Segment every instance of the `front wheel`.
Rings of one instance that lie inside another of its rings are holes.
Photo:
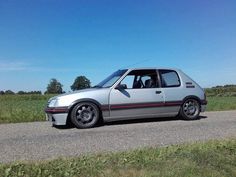
[[[95,104],[87,102],[83,102],[76,105],[73,109],[71,115],[71,120],[74,125],[78,128],[84,129],[85,128],[90,128],[95,126],[99,119],[99,110],[97,106]]]
[[[189,99],[185,100],[185,101],[181,107],[180,112],[180,116],[185,119],[188,120],[194,120],[198,119],[200,112],[200,105],[198,101],[194,99]]]

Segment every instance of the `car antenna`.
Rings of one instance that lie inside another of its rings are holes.
[[[133,64],[125,66],[125,67],[120,68],[120,69],[129,68],[137,65],[151,60],[152,59],[144,59],[146,60],[142,60]]]

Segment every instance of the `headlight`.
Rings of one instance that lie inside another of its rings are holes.
[[[55,107],[56,103],[57,103],[57,99],[53,99],[49,101],[48,107]]]

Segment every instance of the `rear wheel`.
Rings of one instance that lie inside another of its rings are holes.
[[[85,128],[90,128],[95,126],[99,119],[99,111],[98,107],[94,104],[89,102],[83,102],[78,104],[72,109],[71,118],[72,123],[78,128],[84,129]]]
[[[200,112],[200,105],[198,101],[194,99],[189,99],[185,100],[185,101],[181,107],[180,114],[180,116],[187,120],[194,120],[198,119]]]

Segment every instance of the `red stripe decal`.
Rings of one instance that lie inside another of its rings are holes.
[[[130,104],[126,104],[120,105],[122,104],[116,105],[111,105],[110,108],[111,110],[128,109],[146,108],[157,107],[174,106],[180,106],[182,103],[182,101],[172,101],[174,102],[169,102],[163,103],[165,102],[150,103],[146,103]],[[109,105],[103,105],[102,108],[103,111],[108,111],[109,109]]]

